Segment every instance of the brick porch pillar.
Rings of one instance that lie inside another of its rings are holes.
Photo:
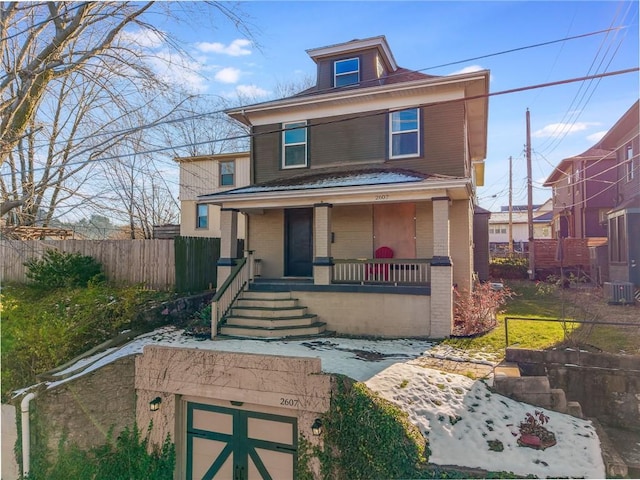
[[[220,250],[220,257],[217,263],[217,288],[219,288],[229,276],[235,264],[235,260],[237,257],[237,242],[238,220],[238,210],[226,208],[222,208],[220,212],[221,235]]]
[[[323,285],[331,284],[332,279],[333,259],[331,255],[331,213],[332,205],[327,203],[314,204],[314,255],[313,268],[314,284]]]
[[[433,200],[433,223],[434,247],[431,268],[431,338],[444,338],[451,336],[453,325],[453,268],[450,253],[450,232],[449,209],[450,198],[446,197],[437,197]]]

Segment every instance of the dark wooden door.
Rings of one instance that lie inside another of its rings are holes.
[[[313,209],[309,208],[302,208],[298,209],[285,209],[285,276],[293,276],[308,277],[312,276],[313,236]]]

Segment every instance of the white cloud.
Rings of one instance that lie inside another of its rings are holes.
[[[269,96],[270,92],[259,87],[255,85],[238,85],[236,88],[236,93],[243,97],[257,98]]]
[[[165,33],[145,28],[134,31],[125,31],[120,34],[121,39],[128,43],[134,44],[140,47],[151,48],[157,48],[163,45],[165,41]]]
[[[222,69],[215,74],[214,79],[219,82],[232,84],[238,82],[240,75],[240,70],[232,67],[227,67]]]
[[[465,67],[460,70],[451,73],[451,75],[463,74],[467,73],[471,73],[483,70],[485,70],[485,68],[479,65],[472,65]]]
[[[228,45],[218,42],[197,42],[196,47],[201,51],[207,53],[214,53],[223,54],[231,56],[240,56],[249,55],[252,53],[250,49],[245,48],[251,46],[251,41],[244,39],[235,39]]]
[[[153,57],[149,59],[155,72],[164,79],[172,83],[183,87],[190,91],[198,93],[204,92],[208,88],[202,75],[203,67],[201,63],[189,60],[186,56],[177,53],[166,51],[159,52]]]
[[[607,132],[607,130],[603,130],[605,131],[599,131],[589,135],[585,138],[591,142],[595,143],[601,140],[603,137]]]
[[[558,137],[567,134],[575,133],[586,130],[589,127],[597,124],[586,122],[575,122],[573,123],[555,123],[549,124],[538,130],[532,133],[532,136],[537,138],[554,137]]]

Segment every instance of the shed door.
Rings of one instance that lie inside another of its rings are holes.
[[[297,422],[295,418],[189,402],[187,406],[187,447],[186,478],[196,480],[262,480],[295,479],[295,466],[297,462]]]

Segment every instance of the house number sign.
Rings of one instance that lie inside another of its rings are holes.
[[[389,199],[389,194],[379,194],[374,196],[376,201],[385,200]]]

